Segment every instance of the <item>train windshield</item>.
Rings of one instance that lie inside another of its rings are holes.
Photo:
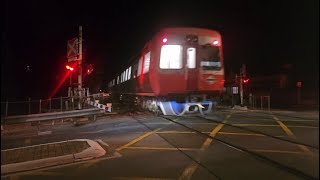
[[[202,68],[202,70],[220,70],[221,68],[220,56],[219,47],[210,45],[204,45],[206,46],[202,46],[201,51],[201,55],[200,53],[201,60],[200,65]]]

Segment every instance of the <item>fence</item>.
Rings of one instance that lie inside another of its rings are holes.
[[[51,112],[60,112],[78,109],[80,108],[78,106],[79,100],[78,98],[68,97],[58,97],[60,98],[45,99],[33,100],[29,99],[25,101],[5,102],[1,102],[1,117],[5,116],[3,117],[18,115],[22,115],[33,114]],[[92,106],[84,102],[89,99],[93,101],[103,96],[100,94],[95,94],[82,98],[81,105],[82,108],[87,108],[92,107]]]

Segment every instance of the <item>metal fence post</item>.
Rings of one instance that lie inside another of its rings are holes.
[[[270,112],[270,96],[268,96],[268,109]]]
[[[41,113],[41,104],[42,100],[40,98],[39,105],[39,113]]]
[[[31,114],[31,103],[30,105],[31,101],[31,98],[29,96],[28,101],[28,114]]]
[[[49,112],[51,112],[51,98],[49,98]]]
[[[72,110],[74,110],[74,98],[73,97],[71,98],[72,104]]]
[[[263,108],[263,97],[261,95],[261,111]]]
[[[8,99],[6,102],[6,111],[5,115],[7,118],[8,114]]]
[[[61,112],[63,111],[63,101],[62,96],[60,100]]]

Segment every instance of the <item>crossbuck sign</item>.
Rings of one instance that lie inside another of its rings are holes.
[[[77,57],[79,54],[78,42],[78,38],[74,38],[70,40],[68,40],[67,47],[67,54],[68,62],[70,61],[74,61],[78,59]]]

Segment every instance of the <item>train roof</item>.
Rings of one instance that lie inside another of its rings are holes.
[[[130,58],[129,63],[132,63],[139,55],[142,50],[146,48],[155,37],[160,36],[163,34],[170,33],[191,34],[189,33],[194,34],[206,36],[211,36],[209,35],[221,37],[221,34],[216,30],[208,29],[204,28],[188,27],[165,27],[167,28],[163,28],[154,35],[152,39],[147,42],[138,54],[135,55]]]
[[[170,33],[174,33],[189,34],[191,33],[201,35],[210,35],[217,36],[215,35],[221,36],[221,34],[216,30],[207,29],[203,28],[189,27],[168,27],[160,30],[157,34]]]

